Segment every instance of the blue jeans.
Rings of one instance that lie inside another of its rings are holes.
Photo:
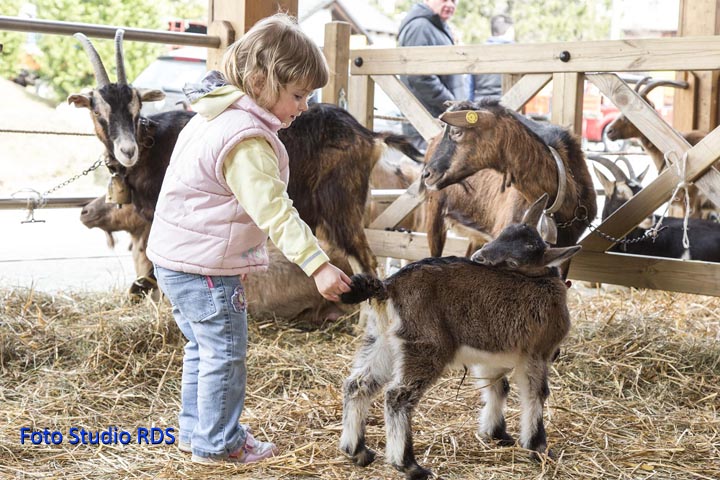
[[[205,457],[225,457],[245,444],[247,429],[238,423],[244,405],[246,382],[247,318],[245,294],[239,276],[206,276],[179,272],[155,266],[155,274],[161,289],[171,302],[175,321],[188,341],[184,349],[181,396],[182,406],[179,418],[180,442],[190,442],[193,454]]]

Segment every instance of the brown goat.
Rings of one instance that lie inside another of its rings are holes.
[[[607,135],[609,139],[614,140],[638,138],[645,151],[651,159],[659,173],[666,168],[666,164],[663,152],[657,147],[624,115],[619,115],[607,128]],[[710,219],[718,215],[717,207],[699,191],[694,184],[689,187],[690,205],[690,218]],[[640,95],[648,104],[654,108],[654,103],[648,99],[648,93],[658,86],[672,86],[687,89],[688,83],[665,80],[655,80],[646,84],[642,81],[637,83],[636,89]],[[684,216],[685,205],[684,193],[680,192],[678,198],[672,199],[669,215],[676,217]],[[688,132],[680,132],[692,147],[700,142],[708,133],[700,130],[693,130]],[[716,166],[720,166],[719,162]]]
[[[396,160],[389,160],[384,154],[372,169],[369,181],[371,189],[405,190],[420,177],[423,165],[422,163],[404,156]],[[423,228],[423,223],[421,215],[421,209],[417,209],[412,214],[407,216],[396,228],[411,231],[416,231]],[[369,226],[372,221],[379,216],[386,207],[370,197],[366,205],[365,218],[365,227]]]
[[[446,220],[495,238],[507,225],[518,221],[532,200],[547,192],[555,200],[562,188],[558,178],[563,177],[565,193],[553,217],[561,225],[558,231],[556,244],[560,246],[574,245],[586,227],[585,219],[590,222],[595,216],[597,208],[594,186],[577,138],[562,127],[534,122],[500,105],[496,99],[487,98],[477,102],[460,102],[451,106],[440,118],[446,123],[444,131],[432,140],[427,151],[423,179],[428,192],[425,208],[429,246],[432,256],[441,256],[447,229]],[[565,176],[559,175],[557,162],[561,161]],[[556,158],[549,146],[557,152]]]
[[[334,320],[350,311],[348,307],[325,300],[319,293],[313,279],[309,277],[295,264],[287,260],[273,244],[268,244],[270,263],[267,271],[250,274],[243,283],[246,291],[249,314],[257,318],[274,317],[294,320],[316,326],[326,320]],[[131,235],[133,257],[138,278],[130,289],[131,298],[138,299],[155,292],[157,288],[152,264],[145,255],[145,243],[151,223],[142,217],[133,205],[118,206],[105,202],[105,195],[97,198],[84,207],[81,214],[81,221],[89,228],[97,227],[105,231],[108,236],[109,246],[114,247],[113,232],[126,231]],[[330,257],[333,264],[344,270],[347,275],[352,274],[352,270],[344,257],[338,250],[323,243],[323,247]]]
[[[133,205],[118,205],[106,202],[106,198],[103,194],[83,207],[80,218],[83,224],[89,228],[99,228],[106,233],[109,247],[113,248],[116,244],[112,233],[120,231],[127,231],[131,238],[131,249],[136,278],[130,288],[129,293],[131,299],[136,300],[140,299],[145,295],[151,295],[157,288],[157,283],[153,271],[153,264],[146,258],[145,250],[150,228],[150,222],[141,217]]]
[[[364,341],[355,358],[352,372],[344,384],[343,425],[340,447],[357,465],[366,466],[374,460],[375,454],[365,444],[365,422],[373,399],[385,386],[386,460],[410,479],[425,480],[432,473],[418,465],[413,452],[411,416],[426,390],[440,377],[447,367],[469,366],[485,385],[482,389],[485,405],[480,416],[479,433],[484,438],[497,440],[504,446],[515,442],[507,432],[503,410],[509,389],[506,375],[514,368],[522,405],[520,446],[533,451],[533,458],[547,451],[547,443],[543,420],[543,406],[549,394],[548,367],[570,327],[570,318],[566,303],[566,288],[555,267],[579,251],[580,247],[548,248],[535,228],[545,204],[547,196],[534,204],[523,219],[524,225],[511,225],[486,247],[488,261],[502,267],[511,255],[520,267],[530,267],[532,275],[522,268],[514,272],[455,257],[430,258],[408,265],[384,281],[365,275],[354,275],[351,291],[340,296],[343,302],[355,303],[368,299],[370,313]]]

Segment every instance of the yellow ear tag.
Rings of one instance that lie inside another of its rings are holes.
[[[476,112],[472,111],[467,111],[465,120],[466,118],[467,123],[472,124],[473,124],[477,123],[478,119],[478,115]]]

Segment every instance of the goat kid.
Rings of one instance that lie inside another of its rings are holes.
[[[659,174],[666,166],[664,153],[647,138],[625,115],[621,114],[607,128],[607,137],[613,141],[623,139],[638,138],[645,151],[651,158]],[[714,219],[718,217],[717,207],[699,191],[695,185],[691,185],[689,189],[690,201],[690,218]],[[683,82],[667,80],[659,80],[649,81],[651,77],[645,77],[637,82],[635,89],[644,101],[654,108],[654,103],[648,98],[648,94],[655,88],[661,86],[671,86],[681,88],[688,88],[687,82]],[[678,198],[672,200],[669,212],[672,217],[683,217],[685,208],[684,193],[681,193]],[[692,147],[700,142],[708,133],[700,130],[693,130],[688,132],[680,132]]]
[[[482,389],[485,404],[478,423],[481,437],[498,440],[502,445],[511,445],[515,442],[507,432],[503,411],[509,389],[506,375],[514,368],[522,405],[520,445],[532,451],[533,458],[546,452],[547,445],[543,417],[543,405],[549,394],[548,367],[570,327],[570,318],[566,303],[566,287],[554,267],[568,259],[580,250],[579,246],[558,249],[548,248],[535,228],[545,206],[546,198],[536,202],[523,219],[524,227],[511,226],[486,247],[489,263],[503,264],[512,255],[519,267],[530,266],[531,275],[524,274],[522,268],[515,272],[456,257],[430,258],[408,265],[384,281],[365,275],[354,275],[351,290],[340,297],[344,303],[356,303],[369,299],[370,316],[362,346],[355,357],[352,372],[344,384],[343,425],[340,447],[358,466],[366,466],[374,460],[376,454],[365,444],[365,425],[371,401],[385,386],[386,460],[410,479],[425,479],[431,476],[430,471],[418,465],[414,455],[411,427],[412,413],[424,393],[440,376],[447,367],[471,366],[477,378],[490,379]],[[533,242],[516,241],[515,235],[533,237]],[[495,256],[492,251],[507,253]]]
[[[575,245],[587,225],[576,217],[595,218],[596,204],[594,187],[578,139],[563,127],[531,121],[498,103],[497,99],[488,98],[478,102],[459,102],[451,106],[440,118],[446,125],[444,131],[431,141],[426,156],[427,160],[423,175],[424,186],[429,190],[426,205],[427,234],[432,256],[441,256],[448,223],[457,224],[494,238],[507,226],[520,220],[531,201],[546,193],[555,199],[550,209],[557,223],[572,223],[557,231],[557,240],[551,242],[561,246]]]
[[[715,262],[720,262],[720,224],[713,221],[695,218],[690,218],[688,222],[688,236],[690,244],[689,250],[683,246],[684,222],[682,218],[667,217],[663,219],[662,228],[654,239],[645,236],[651,226],[656,224],[660,217],[654,215],[650,219],[634,229],[625,236],[626,241],[645,237],[645,240],[634,243],[618,243],[612,247],[611,251],[640,255]],[[595,174],[605,190],[606,196],[602,214],[603,221],[642,189],[641,185],[636,179],[628,178],[622,170],[607,159],[601,160],[593,158],[610,170],[615,179],[611,180],[595,167]]]

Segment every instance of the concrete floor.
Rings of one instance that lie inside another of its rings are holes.
[[[97,229],[87,229],[79,220],[79,208],[67,209],[49,209],[36,211],[35,218],[45,220],[44,223],[21,223],[26,217],[26,212],[15,210],[0,210],[0,284],[3,288],[22,287],[31,287],[43,292],[59,292],[70,290],[104,291],[111,289],[127,289],[135,277],[131,256],[128,250],[129,236],[124,233],[116,233],[116,246],[114,251],[107,246],[105,233]]]

